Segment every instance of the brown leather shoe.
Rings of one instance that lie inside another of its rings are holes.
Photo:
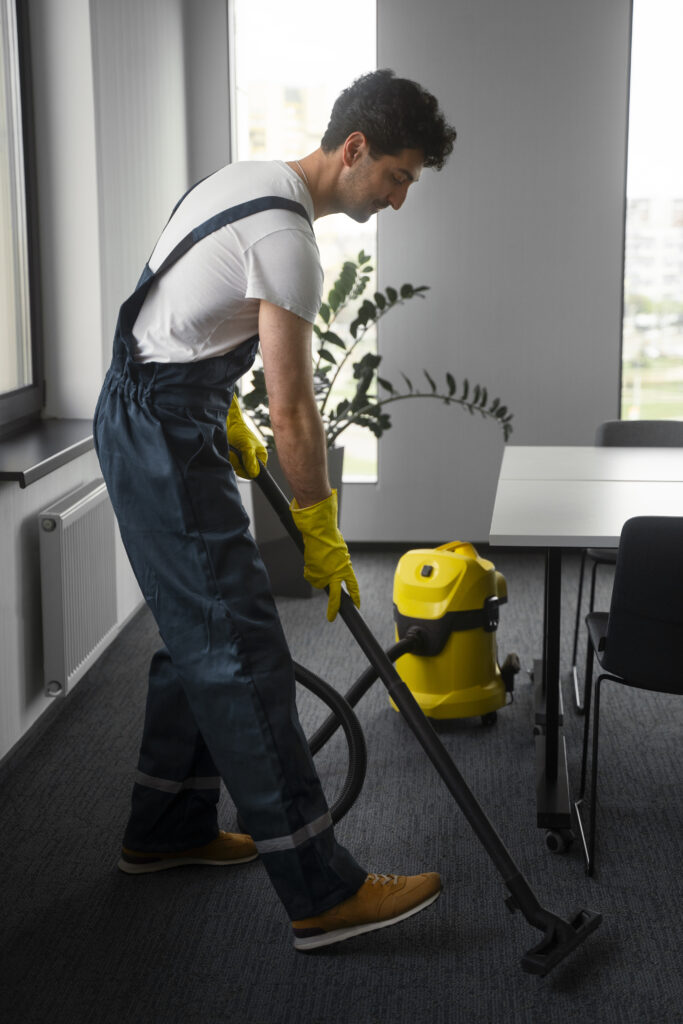
[[[200,865],[223,866],[245,863],[258,857],[256,846],[250,836],[241,834],[233,834],[220,830],[218,837],[209,843],[197,848],[171,852],[141,852],[123,848],[121,858],[118,863],[119,869],[129,874],[147,873],[185,865]]]
[[[346,940],[360,934],[395,924],[420,911],[435,901],[441,892],[441,879],[438,873],[426,873],[414,876],[369,874],[358,892],[348,899],[317,916],[292,922],[295,948],[299,950],[311,950]]]

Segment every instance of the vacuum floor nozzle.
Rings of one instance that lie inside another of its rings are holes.
[[[552,914],[548,914],[547,924],[544,937],[540,943],[531,949],[522,957],[521,966],[527,972],[543,976],[547,974],[586,939],[601,923],[603,915],[587,910],[579,910],[566,921]]]

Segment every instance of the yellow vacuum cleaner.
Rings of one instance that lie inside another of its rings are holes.
[[[481,557],[471,544],[456,541],[433,549],[414,549],[402,556],[396,569],[394,583],[394,614],[397,640],[413,638],[412,650],[396,660],[396,669],[426,716],[437,719],[449,719],[480,716],[485,725],[495,723],[497,710],[505,705],[514,684],[514,676],[519,670],[519,659],[515,654],[508,655],[502,668],[498,666],[495,633],[498,625],[500,605],[507,601],[507,583],[491,562]]]

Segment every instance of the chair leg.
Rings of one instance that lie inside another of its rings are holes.
[[[585,794],[590,726],[590,710],[592,694],[594,654],[592,643],[589,638],[587,648],[584,687],[584,700],[585,716],[582,757],[581,776],[579,796],[582,800]]]
[[[593,564],[591,576],[591,586],[589,604],[589,611],[593,612],[595,605],[596,577],[598,567],[600,563],[596,561]]]
[[[574,701],[576,710],[579,714],[583,713],[586,702],[581,700],[578,683],[578,675],[576,665],[577,660],[578,640],[581,617],[581,610],[583,590],[583,585],[587,555],[586,549],[583,549],[582,554],[580,569],[573,642],[572,663],[572,671],[574,690]]]
[[[588,860],[586,871],[589,876],[594,875],[595,865],[596,830],[598,757],[600,696],[601,684],[604,677],[600,676],[597,681],[595,689],[593,734],[592,768],[591,775],[590,826]]]

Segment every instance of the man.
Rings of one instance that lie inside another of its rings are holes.
[[[361,222],[388,205],[398,211],[424,166],[442,167],[456,134],[444,120],[432,95],[385,69],[362,77],[339,96],[319,149],[298,161],[229,164],[195,187],[177,205],[132,296],[121,306],[112,360],[95,413],[95,444],[126,549],[143,593],[157,621],[164,646],[152,659],[140,757],[119,867],[129,873],[144,873],[186,864],[234,865],[260,856],[293,925],[295,948],[312,950],[403,919],[435,901],[441,888],[438,874],[407,876],[368,874],[335,839],[330,815],[296,714],[292,665],[265,571],[251,537],[232,469],[254,477],[267,453],[242,421],[233,385],[249,369],[260,342],[276,446],[293,495],[292,511],[305,543],[305,576],[317,587],[329,586],[328,619],[337,615],[342,582],[358,605],[358,587],[337,520],[336,495],[328,485],[325,437],[312,390],[311,334],[321,298],[322,272],[311,221],[341,211]],[[216,807],[222,778],[250,835],[229,834],[218,829]],[[240,460],[229,453],[228,442],[240,451]]]

